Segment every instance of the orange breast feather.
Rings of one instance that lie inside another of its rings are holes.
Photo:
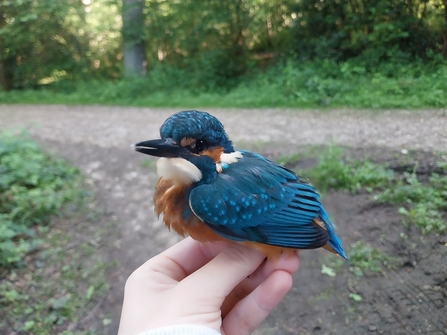
[[[168,229],[173,230],[183,237],[189,235],[194,239],[203,242],[208,242],[221,240],[225,240],[214,232],[198,218],[193,213],[186,221],[182,216],[187,200],[186,195],[186,186],[180,185],[175,185],[172,181],[160,178],[155,189],[154,198],[155,211],[158,216],[162,213],[164,217],[163,220]]]
[[[186,187],[181,185],[175,185],[172,181],[160,178],[155,190],[154,197],[155,211],[158,216],[163,213],[163,220],[168,229],[173,230],[181,236],[191,236],[192,238],[201,242],[212,242],[226,239],[222,237],[210,229],[206,224],[193,214],[186,221],[182,216],[183,209],[186,203]],[[287,249],[254,242],[242,242],[244,245],[255,248],[262,252],[270,259],[275,259],[279,257],[283,251],[294,252],[294,249]]]
[[[174,184],[171,180],[160,178],[155,189],[154,198],[155,212],[158,216],[163,213],[163,220],[168,229],[173,230],[180,235],[184,237],[188,235],[201,242],[212,242],[226,239],[222,237],[210,229],[206,224],[193,214],[186,220],[182,216],[184,207],[187,201],[186,194],[186,186]],[[247,241],[246,242],[240,242],[244,245],[255,248],[264,254],[270,259],[276,259],[283,253],[289,253],[296,252],[296,249],[284,248],[255,242]],[[334,253],[336,252],[327,243],[323,248]],[[314,221],[325,229],[324,223],[316,218]]]

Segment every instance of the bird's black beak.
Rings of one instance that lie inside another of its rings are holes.
[[[153,156],[160,157],[172,158],[176,158],[184,156],[190,153],[187,149],[177,144],[170,138],[164,139],[149,140],[141,142],[131,145],[131,146],[135,151],[139,152]]]

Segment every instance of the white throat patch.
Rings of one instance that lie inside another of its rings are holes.
[[[182,158],[160,158],[157,162],[157,172],[159,176],[169,180],[171,180],[178,184],[186,184],[188,185],[201,180],[202,178],[202,173],[195,165],[188,161]]]
[[[222,153],[220,157],[220,162],[216,164],[216,170],[220,173],[224,169],[230,164],[236,163],[239,159],[243,158],[243,156],[241,152],[237,151],[230,153]]]

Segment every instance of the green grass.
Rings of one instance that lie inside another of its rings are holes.
[[[392,188],[387,189],[374,197],[379,201],[400,205],[399,211],[405,218],[405,224],[412,223],[421,228],[425,234],[432,232],[439,233],[443,233],[447,232],[446,218],[442,215],[447,207],[447,176],[441,176],[433,173],[425,185],[419,181],[416,173],[405,173],[395,184]]]
[[[338,189],[347,190],[353,192],[359,191],[365,189],[370,192],[375,189],[384,188],[391,183],[394,177],[394,172],[383,166],[375,164],[367,160],[362,161],[345,159],[343,149],[336,146],[330,146],[318,155],[318,165],[307,170],[298,171],[299,174],[309,178],[320,190],[325,191],[329,189]]]
[[[0,92],[0,103],[95,104],[189,108],[210,107],[239,107],[243,108],[266,107],[324,108],[329,107],[380,108],[406,108],[447,107],[447,66],[443,64],[415,64],[404,66],[395,65],[369,71],[360,66],[347,63],[338,64],[330,61],[310,62],[301,62],[289,61],[281,65],[274,66],[266,71],[247,74],[239,80],[239,84],[230,88],[211,88],[197,80],[197,74],[165,67],[158,67],[149,72],[146,77],[117,81],[93,80],[86,82],[57,82],[37,90],[31,90]]]
[[[419,181],[416,172],[400,174],[395,173],[384,165],[377,164],[365,159],[361,161],[345,158],[344,149],[334,146],[330,146],[322,151],[318,158],[318,165],[309,169],[296,171],[298,174],[308,178],[320,191],[326,191],[330,189],[341,190],[346,190],[354,193],[364,191],[371,193],[374,200],[400,206],[399,211],[404,217],[404,224],[413,224],[422,229],[423,233],[443,233],[447,232],[445,213],[447,206],[447,175],[432,174],[426,182]],[[291,159],[280,157],[279,161],[290,163]]]
[[[369,273],[381,273],[384,267],[393,268],[395,260],[393,258],[383,254],[376,249],[369,246],[363,241],[358,241],[352,244],[348,253],[349,263],[349,268],[352,273],[359,277]]]
[[[294,153],[290,155],[282,155],[274,159],[277,164],[285,166],[286,165],[293,164],[300,160],[304,158],[309,154],[307,153]]]
[[[96,248],[89,240],[94,240],[93,234],[85,241],[79,241],[75,236],[74,232],[79,232],[79,226],[75,227],[77,220],[65,220],[63,224],[51,225],[48,230],[44,230],[36,235],[44,241],[43,247],[38,252],[26,257],[26,265],[17,269],[10,270],[0,282],[0,332],[6,334],[14,331],[23,334],[36,335],[59,334],[75,334],[80,335],[95,334],[94,329],[84,330],[85,325],[89,325],[88,315],[101,300],[107,285],[105,277],[105,271],[109,265],[103,262],[100,256],[95,256]],[[72,328],[70,332],[65,330]]]
[[[0,133],[0,267],[14,266],[21,262],[25,254],[35,249],[42,241],[36,237],[36,227],[48,224],[52,215],[56,215],[65,204],[82,196],[79,186],[81,180],[79,171],[61,160],[55,159],[44,153],[35,142],[25,134],[17,135],[10,132]]]
[[[92,215],[86,205],[94,201],[82,187],[82,177],[76,168],[43,152],[37,144],[25,134],[15,134],[11,132],[0,133],[0,334],[14,333],[40,335],[48,334],[85,335],[95,333],[93,328],[88,330],[89,320],[88,313],[94,309],[107,286],[104,273],[107,266],[96,252],[103,232],[86,218]]]

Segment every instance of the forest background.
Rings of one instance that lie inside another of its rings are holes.
[[[447,106],[447,0],[210,0],[202,1],[180,0],[54,0],[0,0],[0,102],[137,105],[143,106],[222,107],[299,107],[419,108]]]

